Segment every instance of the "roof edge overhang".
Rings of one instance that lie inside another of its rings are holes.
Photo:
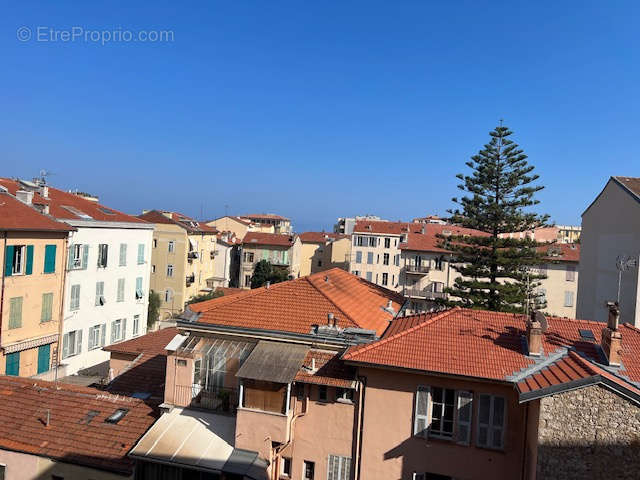
[[[153,230],[155,224],[147,222],[143,223],[129,222],[89,220],[71,219],[58,219],[58,221],[66,223],[75,227],[86,228],[107,228],[130,229]]]

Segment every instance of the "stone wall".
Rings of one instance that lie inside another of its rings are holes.
[[[544,398],[540,402],[540,412],[538,442],[537,480],[560,479],[636,479],[640,477],[640,408],[624,398],[601,386],[597,385]]]

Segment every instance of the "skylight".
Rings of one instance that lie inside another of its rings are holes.
[[[81,211],[74,207],[70,206],[63,205],[60,207],[79,217],[85,219],[91,219],[93,218],[89,215]]]
[[[582,340],[589,341],[595,341],[595,337],[591,329],[579,329],[579,333]]]
[[[105,419],[105,422],[108,423],[116,424],[127,414],[129,410],[124,408],[120,408],[116,410],[115,411],[115,412]]]
[[[115,212],[105,207],[100,206],[100,207],[97,208],[102,212],[108,215],[115,215]]]

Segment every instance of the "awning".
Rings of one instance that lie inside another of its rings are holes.
[[[289,383],[294,380],[296,375],[302,366],[306,355],[309,350],[309,346],[278,342],[260,341],[237,372],[236,376],[241,378],[273,382],[278,383]]]
[[[234,448],[235,434],[235,417],[231,417],[187,409],[176,408],[169,413],[165,413],[147,432],[138,442],[128,455],[138,460],[159,463],[217,473],[226,473],[243,475],[247,478],[258,480],[266,479],[266,462],[258,457],[258,453]]]
[[[54,334],[36,339],[32,339],[4,346],[2,348],[6,354],[13,353],[39,347],[45,345],[54,343],[58,341],[58,334]]]

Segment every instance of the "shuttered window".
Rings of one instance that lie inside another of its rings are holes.
[[[122,302],[124,301],[125,291],[125,280],[124,278],[120,278],[119,280],[118,278],[117,291],[117,302]]]
[[[48,322],[52,320],[53,298],[53,293],[44,293],[42,296],[41,319],[40,322]]]
[[[99,244],[98,253],[97,266],[100,268],[106,268],[108,263],[108,245],[106,244]]]
[[[470,443],[472,415],[473,397],[471,392],[467,391],[457,391],[457,414],[456,437],[457,443],[466,445]]]
[[[96,282],[96,292],[95,305],[97,306],[101,306],[105,304],[104,289],[104,282],[100,281],[102,282]]]
[[[23,297],[15,297],[10,299],[10,308],[9,325],[9,329],[19,328],[22,327],[22,313]]]
[[[82,330],[76,330],[67,333],[63,335],[63,348],[62,359],[66,358],[80,354],[82,351]]]
[[[137,261],[138,265],[144,264],[144,260],[145,246],[144,244],[139,244],[138,247],[137,257]]]
[[[71,287],[71,291],[70,310],[73,311],[78,310],[80,305],[80,286],[79,284],[77,285],[72,285]]]
[[[567,307],[572,307],[574,304],[574,293],[571,291],[565,291],[564,302],[564,306]]]
[[[135,336],[139,335],[139,325],[140,315],[134,315],[133,320],[133,328],[132,335]]]
[[[44,270],[43,270],[45,274],[51,273],[55,273],[56,261],[56,252],[57,248],[56,245],[46,245],[45,247]]]
[[[358,264],[362,263],[362,251],[357,251],[356,254],[355,259],[355,263],[359,263]]]
[[[422,436],[426,438],[428,433],[428,413],[430,390],[429,386],[418,386],[416,393],[415,404],[414,427],[413,434],[417,436]]]
[[[328,459],[327,480],[350,480],[351,459],[350,457],[346,457],[334,455],[329,455]]]
[[[502,449],[504,446],[504,430],[506,414],[506,405],[505,398],[482,393],[479,397],[478,429],[476,442],[478,446],[492,448]]]
[[[136,280],[135,298],[139,300],[143,298],[144,294],[142,286],[143,281],[143,277],[137,277]]]
[[[126,266],[127,248],[127,244],[120,244],[119,261],[119,266]]]
[[[567,265],[566,270],[566,281],[570,281],[571,282],[575,281],[575,279],[576,269],[574,265]]]

